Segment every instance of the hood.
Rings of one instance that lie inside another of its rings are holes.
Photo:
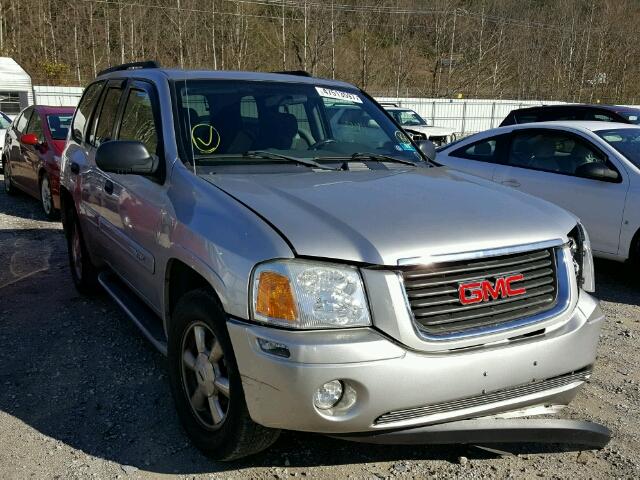
[[[412,130],[421,133],[426,134],[428,137],[433,136],[446,136],[454,134],[454,129],[450,128],[443,127],[427,126],[407,126],[405,130]]]
[[[385,170],[341,172],[328,171],[297,173],[236,175],[232,174],[202,175],[203,179],[215,185],[261,215],[289,240],[297,255],[328,258],[382,265],[397,265],[399,259],[504,247],[557,239],[564,240],[577,221],[571,214],[545,201],[445,167],[391,171]]]

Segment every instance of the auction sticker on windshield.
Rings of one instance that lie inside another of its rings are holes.
[[[362,101],[358,95],[348,92],[316,86],[316,90],[321,97],[330,98],[357,103],[362,103]]]

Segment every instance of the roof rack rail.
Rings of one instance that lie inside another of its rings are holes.
[[[310,73],[303,70],[293,70],[291,71],[274,71],[270,72],[270,73],[290,75],[308,77],[313,77]]]
[[[126,63],[108,68],[100,71],[98,74],[98,76],[118,71],[123,71],[128,70],[148,68],[160,68],[160,64],[155,61],[143,61],[139,62],[134,62]]]
[[[379,102],[380,105],[384,107],[398,107],[400,106],[396,103],[392,102]]]

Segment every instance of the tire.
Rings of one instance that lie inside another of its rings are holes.
[[[66,232],[67,240],[69,263],[72,278],[75,286],[79,293],[83,295],[91,295],[97,293],[99,285],[97,280],[98,272],[96,268],[93,264],[88,254],[79,224],[77,215],[73,212],[67,224]]]
[[[215,460],[229,461],[257,453],[267,448],[277,440],[280,431],[264,427],[256,423],[250,418],[232,345],[226,328],[224,312],[210,291],[205,289],[190,291],[179,300],[172,315],[168,338],[168,356],[170,385],[179,418],[192,443],[206,455]]]
[[[629,274],[630,278],[636,279],[637,277],[638,268],[640,268],[640,230],[638,230],[634,236],[631,243],[629,254],[629,258],[627,262],[627,270]]]
[[[11,177],[9,168],[6,162],[6,157],[3,162],[4,168],[4,186],[5,192],[9,195],[17,195],[18,191],[11,181]]]
[[[43,210],[47,219],[52,220],[56,220],[59,216],[59,212],[55,210],[53,201],[53,197],[51,191],[51,185],[49,177],[47,173],[44,173],[40,180],[40,199]]]

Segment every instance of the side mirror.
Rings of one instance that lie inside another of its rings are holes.
[[[581,165],[576,169],[575,173],[577,176],[596,180],[611,182],[615,182],[619,181],[620,177],[618,172],[608,167],[605,163],[599,162],[590,162]]]
[[[109,141],[100,145],[96,152],[95,162],[102,171],[121,174],[153,175],[157,170],[159,160],[150,154],[143,143],[136,141],[129,141],[120,140],[116,141]]]
[[[436,157],[436,150],[434,144],[429,140],[421,140],[417,142],[417,143],[420,150],[430,161],[434,161]]]
[[[21,143],[27,145],[36,146],[40,143],[38,138],[36,134],[32,133],[29,133],[21,135],[20,140]]]

